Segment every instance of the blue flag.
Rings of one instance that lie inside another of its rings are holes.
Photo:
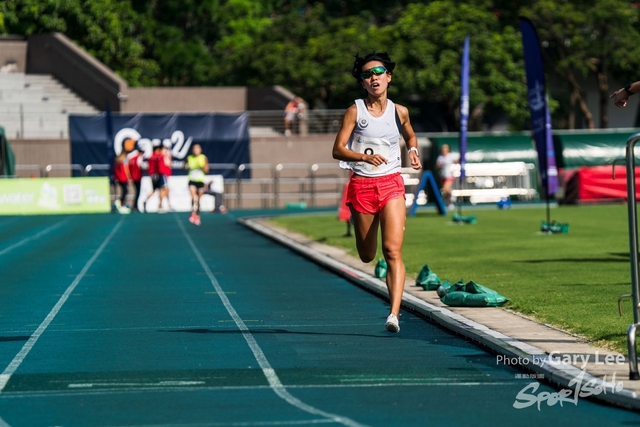
[[[542,184],[546,192],[545,196],[556,193],[558,189],[557,169],[554,151],[550,117],[546,95],[544,74],[542,58],[538,37],[534,27],[528,19],[520,17],[520,23],[522,35],[526,75],[533,136],[538,154],[538,163]]]
[[[467,134],[469,110],[469,36],[467,35],[465,39],[462,61],[461,74],[461,90],[460,113],[460,137],[459,141],[460,159],[460,182],[462,182],[465,176],[466,153],[467,147]]]

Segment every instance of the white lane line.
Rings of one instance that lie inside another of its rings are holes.
[[[7,423],[6,423],[0,416],[0,427],[12,427]]]
[[[30,237],[24,239],[0,251],[0,255],[7,253],[15,248],[23,245],[27,243],[32,240],[34,240],[47,233],[57,228],[70,219],[69,217],[49,227]]]
[[[278,421],[264,422],[243,422],[221,423],[208,423],[204,424],[200,423],[192,424],[151,424],[137,425],[115,426],[110,427],[242,427],[275,426],[304,425],[316,424],[333,423],[333,420],[323,419],[313,419],[311,420]]]
[[[237,326],[242,332],[242,334],[253,353],[255,358],[262,370],[273,391],[281,398],[291,405],[308,413],[321,416],[340,424],[351,427],[362,427],[363,425],[345,417],[323,411],[301,401],[290,394],[283,385],[279,379],[275,371],[271,366],[262,350],[244,322],[237,313],[215,277],[210,270],[201,254],[186,231],[182,223],[176,215],[176,220],[182,232],[218,294],[218,296]]]
[[[180,392],[193,392],[197,393],[206,392],[248,391],[271,390],[271,386],[236,386],[168,387],[130,387],[122,389],[93,389],[71,387],[67,390],[35,391],[26,391],[6,393],[0,396],[0,400],[13,399],[62,397],[71,396],[75,397],[92,396],[137,394]],[[524,384],[520,379],[511,381],[491,382],[461,382],[453,383],[449,381],[441,382],[384,383],[358,384],[342,384],[298,385],[290,386],[286,388],[305,389],[342,389],[351,388],[356,389],[363,388],[394,387],[440,387],[445,388],[456,387],[496,386],[500,387]]]
[[[206,330],[210,330],[211,334],[217,331],[225,332],[230,328],[226,325],[194,325],[190,326],[176,325],[168,325],[163,327],[153,326],[136,327],[104,328],[65,328],[53,325],[48,329],[49,333],[67,333],[90,332],[132,331],[141,331],[145,330],[169,332],[177,332],[182,331],[189,332],[190,329]],[[287,328],[321,328],[325,330],[332,327],[357,326],[375,326],[380,324],[380,322],[346,323],[337,323],[279,324],[267,324],[252,325],[252,330],[264,330],[268,331],[272,329]],[[30,334],[32,330],[4,330],[0,329],[0,335],[19,334]],[[354,332],[353,336],[358,336]]]
[[[1,394],[11,376],[18,368],[24,360],[42,334],[53,320],[78,284],[82,279],[91,266],[101,253],[116,232],[120,227],[124,219],[123,216],[83,268],[44,320],[24,345],[20,351],[0,375],[0,392]]]

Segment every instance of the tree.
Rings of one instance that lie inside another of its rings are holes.
[[[569,90],[568,104],[563,108],[567,113],[567,128],[580,127],[576,120],[575,110],[577,106],[584,117],[586,127],[591,129],[595,127],[595,119],[586,102],[584,89],[580,83],[580,77],[595,80],[599,95],[600,126],[604,128],[608,127],[609,76],[625,77],[629,75],[640,66],[640,31],[638,31],[638,9],[631,3],[621,0],[590,0],[586,1],[568,0],[561,2],[550,0],[539,0],[529,7],[523,8],[521,13],[531,19],[538,31],[543,47],[543,53],[547,62],[557,78],[564,83]]]
[[[483,1],[480,7],[463,2],[444,0],[421,4],[409,5],[397,23],[385,29],[387,37],[392,39],[395,55],[403,66],[397,71],[400,91],[419,97],[428,102],[439,104],[449,117],[454,118],[459,114],[461,56],[464,39],[467,34],[471,35],[470,66],[470,129],[480,129],[483,115],[489,111],[501,111],[507,115],[513,128],[522,129],[528,116],[526,89],[520,36],[511,26],[501,28],[498,17]],[[457,123],[443,124],[443,130],[450,130],[457,128]]]
[[[146,47],[146,55],[157,61],[160,66],[159,84],[173,86],[221,85],[218,68],[229,70],[227,63],[228,56],[233,55],[234,51],[254,44],[258,36],[270,28],[276,4],[285,3],[278,0],[156,0],[152,2],[141,0],[133,0],[134,9],[149,21],[149,30],[143,36],[143,42]],[[283,5],[284,10],[290,10],[289,6]]]
[[[154,77],[158,70],[156,62],[143,56],[144,46],[136,40],[143,23],[127,1],[115,0],[96,0],[89,2],[78,0],[6,0],[0,4],[0,13],[4,18],[4,33],[27,35],[48,32],[62,32],[123,77],[132,85],[148,85],[154,83]]]
[[[325,108],[346,108],[359,93],[357,85],[350,73],[355,53],[368,51],[376,46],[376,27],[370,27],[361,17],[332,18],[325,14],[323,5],[317,5],[301,11],[298,10],[274,17],[269,30],[255,35],[254,43],[238,44],[230,49],[222,43],[217,44],[214,55],[221,60],[216,71],[216,80],[226,85],[258,86],[269,85],[282,85],[305,98],[313,107],[319,105]]]

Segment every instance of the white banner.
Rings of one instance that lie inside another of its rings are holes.
[[[191,195],[189,191],[187,176],[172,176],[168,178],[169,194],[169,203],[165,200],[163,203],[165,209],[169,209],[169,205],[174,210],[180,212],[191,212]],[[146,212],[157,212],[159,199],[157,190],[147,201],[147,197],[151,192],[152,188],[151,178],[147,176],[143,176],[141,183],[141,191],[138,208],[142,213],[143,209],[142,203],[146,200]],[[211,189],[216,192],[224,193],[224,181],[222,175],[207,175],[205,179],[205,183],[211,183]],[[204,194],[201,199],[200,204],[202,212],[211,212],[214,208],[214,196]]]

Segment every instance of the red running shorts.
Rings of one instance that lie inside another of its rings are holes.
[[[379,213],[384,207],[388,201],[402,196],[406,201],[404,182],[399,172],[393,174],[379,177],[367,178],[360,177],[353,175],[349,183],[346,203],[352,207],[358,212],[373,215]]]

